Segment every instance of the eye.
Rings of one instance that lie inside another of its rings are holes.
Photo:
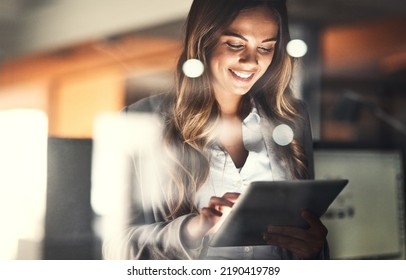
[[[262,53],[272,53],[274,51],[274,47],[267,48],[265,47],[259,47],[258,50]]]
[[[244,45],[240,44],[235,44],[227,42],[226,43],[226,44],[230,49],[235,50],[240,50],[244,48]]]

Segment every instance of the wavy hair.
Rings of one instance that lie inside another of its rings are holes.
[[[209,160],[204,150],[214,142],[214,130],[220,118],[220,110],[211,88],[209,71],[205,71],[201,77],[193,79],[186,77],[182,70],[183,63],[190,58],[198,59],[203,62],[205,69],[209,69],[209,60],[212,52],[217,43],[220,36],[242,10],[260,6],[267,7],[276,19],[279,26],[278,38],[272,63],[262,77],[244,97],[245,102],[249,98],[254,98],[269,116],[278,122],[287,123],[294,127],[294,121],[299,115],[295,105],[295,100],[289,87],[294,61],[286,52],[285,46],[290,39],[286,6],[285,0],[194,0],[188,15],[183,49],[177,64],[176,93],[171,104],[171,113],[166,121],[164,137],[164,143],[173,164],[170,174],[171,182],[168,192],[169,212],[169,217],[173,218],[192,211],[197,211],[194,200],[196,192],[208,177],[210,167]],[[287,163],[295,170],[292,178],[307,178],[306,165],[302,148],[294,140],[290,145],[280,148]]]

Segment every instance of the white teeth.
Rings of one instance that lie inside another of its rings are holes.
[[[234,74],[241,78],[247,79],[248,78],[252,76],[254,74],[250,73],[252,74],[249,74],[238,72],[231,70]]]

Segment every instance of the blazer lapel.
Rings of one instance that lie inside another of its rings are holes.
[[[280,180],[288,180],[292,179],[291,173],[281,155],[280,149],[277,145],[273,139],[272,134],[275,127],[275,123],[267,117],[266,113],[262,110],[261,106],[257,106],[260,117],[261,118],[260,125],[263,137],[268,154],[269,159],[271,167],[273,178],[275,181]]]

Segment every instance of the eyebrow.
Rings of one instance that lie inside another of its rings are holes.
[[[226,31],[222,34],[225,36],[230,36],[237,37],[245,41],[247,41],[249,40],[242,35],[231,31]],[[270,37],[272,38],[268,38],[262,41],[262,43],[277,41],[276,37]]]

